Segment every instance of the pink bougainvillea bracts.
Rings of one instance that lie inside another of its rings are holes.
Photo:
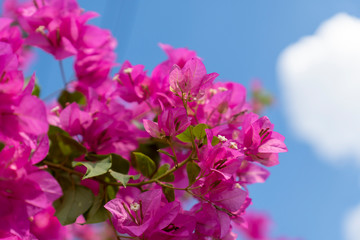
[[[233,229],[240,228],[250,239],[263,239],[261,230],[262,222],[246,216],[247,209],[252,201],[248,185],[265,182],[270,172],[262,166],[270,167],[279,163],[278,154],[287,151],[283,136],[274,130],[274,126],[266,116],[262,117],[253,112],[253,103],[247,100],[245,87],[238,83],[219,81],[219,73],[208,73],[203,62],[196,52],[185,48],[175,48],[166,44],[160,44],[161,49],[167,54],[168,58],[149,71],[141,64],[134,65],[128,61],[118,65],[115,52],[116,42],[110,31],[100,28],[88,22],[98,14],[84,11],[75,0],[56,0],[10,1],[6,0],[3,7],[4,12],[0,22],[0,173],[0,239],[114,239],[122,237],[146,240],[237,239]],[[35,73],[25,78],[24,70],[31,60],[31,47],[37,47],[50,54],[57,60],[73,57],[74,80],[65,85],[58,97],[47,104],[39,98]],[[91,227],[93,223],[102,223],[101,227]]]

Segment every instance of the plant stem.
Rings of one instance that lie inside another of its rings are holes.
[[[175,150],[173,146],[171,138],[170,137],[167,141],[172,151],[174,157],[175,167],[178,168],[178,162]]]
[[[185,165],[188,161],[192,160],[192,158],[193,152],[192,152],[187,159],[182,162],[178,164],[178,167],[175,166],[167,171],[163,174],[155,178],[150,180],[137,183],[129,183],[125,185],[127,186],[134,187],[138,187],[158,181],[162,178],[174,172],[179,168]],[[51,168],[60,169],[69,173],[77,175],[81,177],[85,176],[84,175],[84,174],[75,170],[59,164],[54,163],[44,160],[43,163],[49,167]],[[118,186],[125,186],[121,183],[117,182],[106,182],[96,177],[95,178],[91,178],[99,182],[107,185]]]
[[[62,60],[59,60],[59,64],[62,78],[64,85],[65,88],[67,85],[65,74],[65,73]]]

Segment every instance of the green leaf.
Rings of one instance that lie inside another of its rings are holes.
[[[166,151],[160,149],[156,150],[160,153],[162,153],[168,156],[173,159],[175,159],[175,157],[173,155]]]
[[[190,130],[190,128],[194,127],[190,125],[185,131],[180,134],[176,136],[180,141],[185,142],[191,143],[192,142],[192,138]]]
[[[62,225],[73,224],[79,216],[87,211],[92,205],[94,200],[94,196],[91,190],[83,186],[76,185],[66,189],[62,197],[54,202],[54,206],[56,210],[55,215],[58,219]]]
[[[62,134],[66,136],[69,136],[69,134],[65,131],[62,129],[58,127],[53,125],[49,125],[48,136],[50,137],[51,135],[58,134]]]
[[[63,90],[60,95],[58,99],[58,101],[64,109],[67,105],[67,104],[75,102],[79,104],[80,105],[86,105],[86,99],[84,95],[81,92],[75,91],[71,93],[65,90]]]
[[[139,179],[140,175],[141,174],[135,175],[130,175],[119,173],[111,170],[109,171],[111,175],[112,176],[118,181],[122,183],[125,188],[126,186],[126,185],[130,179],[134,179],[135,180]]]
[[[154,143],[139,144],[139,148],[134,152],[140,152],[146,155],[152,159],[156,166],[157,168],[160,162],[160,156],[158,151],[156,150],[159,149],[158,145],[153,142]],[[168,148],[168,143],[167,146]]]
[[[112,163],[111,162],[111,155],[110,155],[104,159],[97,162],[73,162],[72,166],[74,167],[77,166],[82,165],[86,167],[88,169],[87,170],[83,178],[84,179],[85,179],[102,175],[108,172],[108,171],[111,167]]]
[[[6,145],[2,142],[0,142],[0,151],[2,151],[5,146]]]
[[[39,85],[35,83],[34,88],[32,91],[32,95],[39,97],[40,95],[40,90],[41,90]]]
[[[127,174],[129,170],[130,166],[130,165],[129,161],[125,159],[119,155],[115,154],[111,154],[112,158],[112,165],[111,169],[116,172],[124,174]]]
[[[119,186],[109,185],[106,188],[106,192],[109,198],[109,200],[111,200],[115,198],[117,193],[119,190]],[[105,181],[109,181],[109,178],[107,177],[106,176]]]
[[[164,187],[163,185],[162,190],[165,196],[169,203],[170,202],[171,202],[175,200],[175,196],[174,189],[172,188],[171,187],[173,187],[174,186],[171,184],[166,184],[167,186],[171,186],[170,187],[170,188],[168,187]]]
[[[132,153],[135,158],[135,166],[133,166],[145,176],[150,178],[154,173],[156,169],[156,167],[155,163],[151,158],[144,154],[139,152],[134,152]]]
[[[189,186],[191,186],[195,181],[201,170],[201,169],[197,163],[195,162],[188,162],[186,166],[187,173],[189,182]]]
[[[108,214],[107,210],[104,207],[105,203],[106,204],[102,195],[102,194],[99,193],[95,198],[93,204],[89,210],[84,214],[84,216],[86,220],[86,224],[90,224],[103,222],[107,220],[109,215]]]
[[[159,168],[156,173],[153,177],[154,178],[156,178],[160,176],[166,172],[170,169],[170,165],[166,163],[167,164],[165,164],[160,167]],[[160,181],[167,182],[173,182],[175,179],[174,174],[172,173],[166,176],[159,179]]]
[[[57,127],[50,125],[49,129],[48,134],[50,141],[50,145],[49,154],[47,159],[54,162],[63,162],[68,161],[70,164],[73,159],[81,156],[87,152],[86,148],[81,144],[68,135],[69,134],[63,130]]]
[[[78,157],[79,157],[87,152],[86,148],[81,144],[72,138],[71,137],[60,134],[59,133],[56,137],[58,141],[58,145],[60,149],[65,156]]]
[[[213,146],[217,145],[220,141],[218,137],[217,136],[213,136],[211,143],[212,147]]]
[[[68,133],[61,129],[55,126],[50,126],[48,133],[49,138],[51,142],[50,146],[49,155],[50,159],[55,159],[59,161],[63,161],[64,159],[69,157],[72,158],[76,158],[81,156],[87,152],[86,148],[81,144],[68,135]]]
[[[200,140],[204,138],[205,136],[206,138],[206,134],[205,129],[208,129],[209,127],[208,125],[201,123],[197,125],[193,128],[193,133],[196,138]]]

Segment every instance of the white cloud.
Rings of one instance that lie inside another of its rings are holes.
[[[356,160],[360,166],[360,19],[348,15],[343,12],[322,23],[314,35],[305,37],[285,49],[280,56],[278,64],[278,70],[284,98],[284,102],[291,126],[297,135],[312,145],[316,151],[332,162],[341,162],[351,159]]]
[[[357,206],[357,207],[348,212],[345,218],[343,229],[344,230],[345,238],[347,240],[359,240],[360,238],[360,205]]]

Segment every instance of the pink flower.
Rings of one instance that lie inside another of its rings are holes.
[[[158,138],[162,138],[168,136],[175,136],[186,130],[186,129],[190,124],[190,118],[188,117],[184,108],[175,108],[171,109],[165,109],[158,117],[158,123],[145,119],[143,122],[145,130],[153,137]]]
[[[245,153],[249,158],[249,160],[257,161],[262,164],[266,166],[272,166],[278,164],[278,153],[287,151],[287,147],[284,143],[284,137],[280,134],[273,131],[274,126],[266,116],[258,119],[256,114],[249,114],[247,118],[244,123],[243,130],[244,128],[244,149]]]
[[[160,43],[159,45],[162,49],[168,56],[168,59],[169,60],[165,61],[170,63],[170,67],[175,64],[179,66],[181,68],[183,68],[185,64],[189,59],[196,58],[196,52],[191,50],[189,50],[186,48],[174,48],[171,46],[167,44]]]
[[[137,102],[139,103],[150,97],[152,91],[151,89],[152,87],[150,82],[150,78],[146,76],[146,72],[142,70],[145,69],[143,65],[132,66],[130,62],[126,61],[123,64],[121,69],[117,75],[115,75],[115,80],[117,81],[119,94],[121,98],[128,102]]]
[[[182,69],[175,64],[169,74],[170,90],[181,97],[187,100],[197,100],[205,94],[205,90],[211,85],[213,81],[219,74],[216,73],[207,74],[205,67],[201,60],[197,58],[193,58],[188,60]]]
[[[248,211],[244,216],[245,220],[247,223],[247,225],[239,228],[243,234],[244,238],[248,240],[290,240],[290,238],[284,237],[276,238],[270,237],[271,233],[270,231],[273,224],[272,220],[271,219],[268,215],[261,212],[253,211]]]
[[[168,239],[172,236],[184,236],[192,233],[193,230],[189,224],[182,221],[185,219],[191,220],[181,212],[180,203],[176,201],[169,203],[164,202],[162,199],[162,192],[159,188],[155,190],[150,190],[139,195],[130,203],[122,199],[117,198],[112,200],[105,205],[105,208],[109,210],[112,214],[112,220],[117,231],[124,234],[128,234],[131,236],[143,237],[146,239],[154,239],[149,236],[159,236],[159,239]]]
[[[81,10],[75,0],[53,0],[48,3],[43,4],[39,1],[34,1],[35,5],[22,7],[20,11],[19,22],[21,26],[28,34],[26,41],[27,44],[39,47],[51,54],[57,59],[60,60],[76,54],[77,52],[77,42],[79,41],[81,29],[88,20],[97,15],[89,12],[81,15]]]
[[[183,68],[186,62],[191,59],[197,57],[195,51],[192,51],[185,48],[174,48],[171,46],[167,44],[162,44],[160,43],[159,45],[162,49],[168,55],[168,59],[165,61],[156,66],[153,71],[152,74],[151,79],[152,77],[153,82],[157,87],[161,92],[165,92],[169,90],[169,83],[168,79],[169,73],[171,69],[174,65],[175,64],[181,68]]]
[[[229,124],[237,128],[241,125],[244,120],[245,113],[249,110],[249,105],[246,101],[246,90],[244,86],[240,84],[228,82],[229,83],[217,83],[212,86],[207,90],[205,104],[201,105],[199,109],[198,108],[199,121],[215,127],[216,126],[224,124]]]
[[[31,233],[36,236],[39,240],[45,240],[49,239],[56,240],[65,240],[67,235],[66,228],[67,227],[62,226],[59,221],[54,215],[56,210],[52,207],[48,207],[48,208],[35,215],[31,223],[30,228]]]
[[[241,167],[237,169],[236,173],[239,178],[239,181],[244,184],[262,183],[266,181],[270,174],[270,172],[264,168],[256,164],[247,161],[243,161]]]
[[[109,80],[109,74],[115,63],[116,56],[114,50],[116,46],[116,42],[109,31],[90,25],[86,25],[81,28],[79,35],[83,36],[79,40],[77,50],[78,50],[75,61],[74,66],[79,85],[78,88],[90,87],[97,88],[101,86],[105,81]]]
[[[11,46],[7,43],[0,42],[0,64],[0,124],[3,126],[0,131],[0,141],[10,144],[14,144],[18,141],[24,142],[28,145],[31,145],[35,149],[37,144],[30,143],[42,139],[47,133],[48,125],[45,106],[43,102],[36,97],[31,95],[35,82],[35,75],[31,77],[27,86],[23,91],[24,78],[22,72],[17,70],[18,66],[17,56],[13,52]]]
[[[212,205],[208,203],[199,203],[194,206],[191,210],[196,218],[196,222],[195,233],[198,237],[198,239],[207,239],[204,237],[212,237],[216,239],[223,239],[228,233],[231,227],[230,223],[230,219],[229,215],[222,211],[218,210]]]
[[[47,172],[39,169],[31,165],[28,159],[30,154],[30,148],[22,148],[20,144],[17,148],[11,147],[5,147],[0,153],[1,162],[0,163],[0,223],[0,232],[7,232],[24,239],[29,234],[30,224],[29,219],[44,209],[52,205],[52,202],[61,196],[62,192],[60,187],[56,180]]]
[[[89,151],[99,154],[103,154],[116,153],[126,158],[130,156],[130,152],[137,148],[137,143],[136,139],[137,135],[140,131],[130,124],[132,117],[130,112],[126,110],[123,106],[113,100],[108,104],[103,103],[94,99],[84,110],[81,110],[77,104],[73,103],[66,107],[60,114],[60,126],[72,136],[76,137]]]

